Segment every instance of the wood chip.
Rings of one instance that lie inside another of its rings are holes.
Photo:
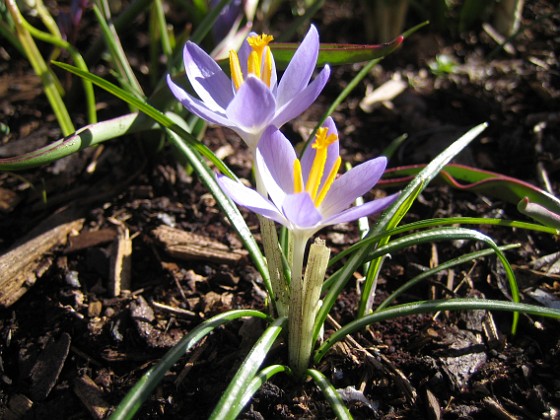
[[[441,420],[441,410],[439,401],[436,397],[430,390],[426,388],[425,392],[426,406],[428,418],[432,420]]]
[[[119,228],[119,232],[113,244],[113,248],[111,256],[109,279],[109,292],[110,296],[115,297],[119,296],[123,290],[130,290],[131,284],[131,265],[132,243],[128,229],[123,227]]]
[[[4,188],[0,188],[0,212],[9,213],[14,210],[14,209],[21,200],[19,196],[14,192],[10,190]]]
[[[164,248],[167,253],[173,257],[183,260],[201,260],[219,263],[235,263],[248,254],[245,250],[232,250],[227,246],[222,243],[205,236],[188,232],[162,225],[152,231],[155,238]]]
[[[506,420],[518,420],[520,418],[510,413],[496,400],[490,397],[486,397],[483,399],[483,403],[486,408],[492,415],[495,419]]]
[[[92,231],[85,231],[76,236],[69,238],[69,244],[65,252],[67,254],[79,251],[85,249],[109,243],[115,240],[117,236],[117,231],[114,229],[107,229],[109,228]]]
[[[53,248],[66,244],[68,235],[74,231],[78,231],[82,228],[84,220],[82,219],[68,221],[35,236],[18,246],[16,246],[0,257],[0,307],[7,308],[14,304],[20,297],[24,295],[43,273],[49,268],[53,260],[46,256]]]
[[[22,394],[15,394],[10,397],[7,409],[3,414],[3,420],[18,420],[24,418],[27,412],[31,409],[33,405],[33,401],[26,396]]]
[[[40,354],[30,372],[30,379],[31,385],[29,389],[29,394],[34,401],[44,400],[49,394],[55,385],[62,370],[70,348],[71,339],[69,334],[63,333],[58,340],[50,343]]]
[[[89,376],[85,375],[84,376],[77,378],[74,382],[73,388],[74,392],[88,410],[94,419],[101,419],[106,418],[108,411],[112,408],[111,405],[104,400],[102,391],[92,379]]]

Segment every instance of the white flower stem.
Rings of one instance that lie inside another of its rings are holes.
[[[289,303],[289,289],[282,267],[282,258],[279,246],[278,236],[274,221],[258,215],[264,252],[267,262],[271,285],[274,295],[270,298],[274,301],[272,303],[279,317],[287,316]],[[255,166],[255,175],[257,190],[263,196],[267,196],[266,188]]]
[[[303,262],[306,244],[309,238],[306,234],[294,233],[294,248],[292,264],[292,276],[289,315],[289,336],[288,340],[289,354],[289,364],[297,378],[302,378],[308,366],[313,347],[312,334],[315,318],[318,309],[321,289],[330,255],[330,250],[324,245],[324,241],[318,240],[311,245],[305,275],[302,279]]]

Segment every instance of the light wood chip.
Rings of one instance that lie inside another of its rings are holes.
[[[15,247],[0,257],[0,307],[7,308],[16,302],[20,297],[24,295],[27,291],[48,268],[53,261],[47,255],[53,248],[66,244],[68,235],[74,231],[78,231],[83,227],[84,219],[78,219],[62,223],[49,230],[34,237]]]
[[[101,419],[106,418],[108,412],[111,408],[111,405],[104,400],[102,392],[95,382],[88,376],[85,375],[75,380],[73,388],[74,392],[91,414],[94,419]]]
[[[248,253],[244,250],[232,250],[226,245],[222,243],[205,236],[188,232],[162,225],[152,231],[155,238],[163,247],[168,254],[178,259],[185,260],[201,260],[219,263],[236,263]]]
[[[113,298],[120,295],[123,290],[130,290],[131,284],[131,265],[132,243],[128,229],[124,228],[119,228],[119,232],[113,244],[113,249],[111,257],[109,280],[109,292]]]

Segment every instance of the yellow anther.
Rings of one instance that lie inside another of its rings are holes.
[[[322,127],[317,130],[315,142],[313,143],[312,148],[316,149],[315,155],[308,177],[306,184],[306,190],[311,196],[314,202],[318,200],[322,202],[322,198],[319,200],[317,196],[321,182],[324,173],[325,165],[327,161],[328,147],[337,140],[337,136],[333,134],[328,135],[328,128]],[[329,188],[323,192],[324,187],[320,193],[325,195]],[[335,173],[333,177],[337,174]]]
[[[320,182],[323,176],[324,168],[327,158],[327,148],[318,148],[307,179],[306,186],[306,190],[310,195],[313,201],[315,200],[320,184]]]
[[[333,165],[329,174],[318,195],[314,201],[315,207],[319,207],[326,196],[335,179],[341,164],[341,157],[339,156]]]
[[[271,52],[270,47],[267,46],[264,51],[264,61],[263,72],[261,80],[262,80],[269,88],[271,83],[272,69],[272,65],[273,57]]]
[[[272,54],[268,45],[274,39],[272,35],[263,34],[248,37],[247,41],[252,50],[247,60],[247,73],[255,76],[262,80],[270,88],[272,69]],[[243,75],[237,53],[232,50],[229,54],[231,76],[236,90],[238,90],[244,81]]]
[[[303,179],[301,167],[301,163],[299,159],[295,159],[293,167],[294,190],[293,192],[294,194],[301,193],[303,190]]]
[[[237,91],[240,87],[244,80],[239,60],[238,54],[232,49],[229,54],[230,67],[230,71],[233,83],[236,90]]]
[[[248,74],[252,74],[259,78],[260,78],[261,70],[261,62],[258,54],[256,51],[252,51],[249,55],[247,64],[247,68]]]

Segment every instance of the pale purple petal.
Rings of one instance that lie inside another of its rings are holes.
[[[280,127],[287,122],[295,118],[307,110],[320,94],[328,79],[330,74],[330,67],[327,65],[312,82],[295,96],[287,103],[278,107],[273,123],[275,126]],[[283,80],[285,76],[281,79]]]
[[[291,190],[285,190],[284,186],[289,183],[283,179],[285,175],[279,174],[279,169],[274,167],[274,153],[273,148],[276,141],[283,143],[283,135],[273,126],[269,126],[264,132],[258,144],[255,154],[256,176],[260,178],[257,181],[257,185],[261,185],[264,189],[273,203],[280,209],[286,195]],[[272,163],[270,166],[266,160],[270,160]],[[286,162],[279,162],[282,164],[287,165]],[[280,149],[283,149],[282,144],[280,144]],[[266,158],[262,155],[266,155]]]
[[[321,225],[326,226],[341,223],[345,223],[354,221],[362,217],[368,216],[382,212],[392,204],[398,196],[398,193],[387,197],[371,201],[359,206],[353,207],[329,218],[323,221]]]
[[[250,32],[247,37],[242,44],[238,51],[238,56],[240,63],[241,68],[244,79],[247,75],[247,64],[248,58],[252,50],[252,49],[248,43],[247,39],[258,35],[254,32]]]
[[[227,108],[226,115],[231,121],[230,125],[235,125],[248,132],[255,132],[262,131],[271,121],[275,111],[276,105],[275,99],[269,89],[261,80],[253,76],[249,76],[240,88],[232,101]]]
[[[350,206],[356,199],[372,189],[372,188],[380,179],[385,169],[387,162],[386,157],[380,157],[363,163],[355,167],[335,180],[320,207],[320,210],[324,217],[328,218],[339,213]]]
[[[301,91],[307,86],[316,66],[319,48],[319,36],[316,28],[312,25],[307,34],[290,61],[280,81],[278,88],[278,100],[279,106],[283,106],[289,102]]]
[[[282,211],[293,227],[301,229],[309,229],[314,227],[321,222],[322,217],[316,208],[310,196],[306,191],[302,193],[287,195],[283,204]]]
[[[169,74],[167,77],[167,82],[170,89],[176,98],[192,113],[210,122],[227,127],[232,127],[233,123],[222,113],[215,112],[214,110],[208,108],[204,102],[190,95],[178,85],[174,83]]]
[[[266,171],[284,193],[289,194],[293,194],[293,168],[294,162],[297,157],[293,147],[289,140],[277,129],[273,126],[269,126],[263,135],[257,147],[256,159],[259,170],[262,174]],[[271,193],[271,199],[274,194]]]
[[[337,141],[328,147],[327,156],[324,173],[321,182],[321,186],[325,181],[334,163],[339,156],[339,142]],[[316,153],[316,149],[312,148],[310,143],[306,148],[304,153],[301,159],[302,173],[305,174],[304,177],[310,172]],[[338,132],[332,118],[328,117],[322,126],[327,128],[329,133],[335,134],[338,138]],[[313,138],[311,142],[315,141]]]
[[[189,41],[185,45],[183,52],[185,71],[190,82],[193,88],[200,98],[206,104],[208,108],[214,111],[223,111],[233,98],[233,92],[231,86],[231,81],[216,62],[203,50],[197,45]]]
[[[287,226],[288,222],[286,219],[272,203],[254,190],[245,186],[239,182],[231,180],[231,179],[225,176],[218,174],[217,177],[217,181],[224,193],[232,199],[237,204],[265,217]]]

